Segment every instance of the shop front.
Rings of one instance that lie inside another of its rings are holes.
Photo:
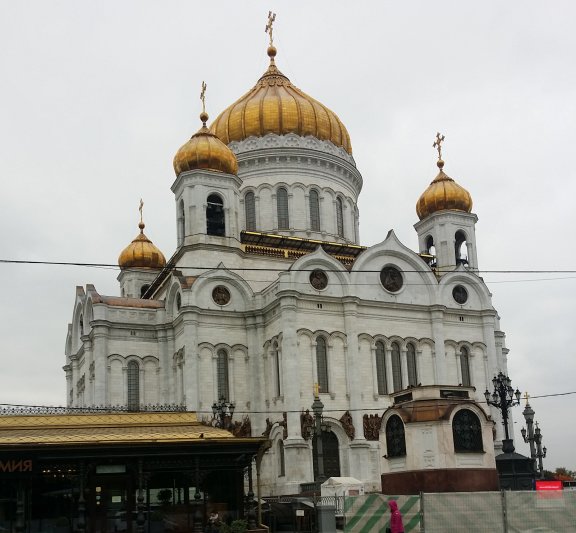
[[[209,512],[216,509],[225,520],[233,520],[243,516],[246,502],[245,471],[264,442],[265,438],[236,438],[228,431],[199,423],[194,413],[94,413],[58,415],[18,415],[0,416],[0,531],[24,531],[29,533],[83,531],[92,533],[143,532],[182,532],[203,529]]]

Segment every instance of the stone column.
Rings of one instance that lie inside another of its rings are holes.
[[[108,326],[96,325],[93,330],[94,375],[95,383],[94,398],[93,400],[95,405],[106,405],[109,403],[108,390],[108,383],[109,379],[108,370],[108,342],[109,330]],[[126,387],[125,382],[123,387]]]
[[[295,297],[291,296],[284,296],[280,298],[280,304],[281,322],[283,326],[282,345],[282,369],[283,383],[286,389],[284,394],[285,400],[285,408],[287,409],[288,429],[288,440],[293,439],[301,440],[300,416],[299,412],[300,408],[300,391],[299,358],[296,328],[297,302]]]
[[[184,334],[183,338],[184,354],[183,374],[184,388],[184,400],[186,405],[189,410],[197,412],[201,410],[199,394],[200,375],[199,363],[197,333],[198,323],[196,313],[187,313],[184,319]]]

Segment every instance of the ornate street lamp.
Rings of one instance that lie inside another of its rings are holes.
[[[508,412],[509,408],[520,403],[521,393],[517,388],[515,392],[511,384],[511,379],[500,371],[493,379],[494,392],[491,394],[487,388],[484,394],[487,404],[494,406],[501,411],[502,417],[502,421],[505,431],[505,439],[503,442],[503,451],[506,453],[515,451],[511,440],[509,437],[508,420]]]
[[[221,396],[219,400],[212,405],[213,419],[214,426],[224,429],[229,429],[231,423],[235,408],[235,404],[226,400],[225,396]]]
[[[546,457],[547,452],[547,448],[542,446],[542,438],[541,431],[538,425],[538,422],[536,422],[536,427],[534,433],[534,438],[536,445],[536,457],[538,460],[538,465],[539,477],[543,479],[543,463],[542,459]]]
[[[322,484],[326,479],[324,472],[324,461],[323,452],[322,433],[325,429],[325,425],[323,423],[323,410],[324,406],[319,397],[319,388],[316,383],[314,393],[314,401],[312,405],[312,410],[314,414],[315,425],[314,428],[314,435],[316,447],[317,473],[316,472],[315,482]]]

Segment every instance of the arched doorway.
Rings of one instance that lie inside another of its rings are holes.
[[[323,469],[324,477],[341,477],[340,468],[339,443],[336,434],[331,431],[322,431]],[[316,448],[316,438],[313,441],[313,456],[314,478],[316,479],[318,475],[318,458]]]

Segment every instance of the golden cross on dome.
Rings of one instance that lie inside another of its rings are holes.
[[[202,112],[205,113],[205,95],[207,86],[205,82],[206,81],[202,81],[201,91],[200,98],[202,102]]]
[[[267,24],[265,28],[265,32],[269,34],[270,42],[270,46],[273,46],[273,24],[275,20],[276,14],[269,11]]]
[[[142,199],[140,199],[139,209],[140,215],[140,223],[143,223],[143,209],[144,203]]]
[[[445,136],[440,134],[438,131],[436,135],[436,140],[433,144],[433,148],[436,148],[438,152],[438,159],[442,161],[441,144],[445,139]]]

